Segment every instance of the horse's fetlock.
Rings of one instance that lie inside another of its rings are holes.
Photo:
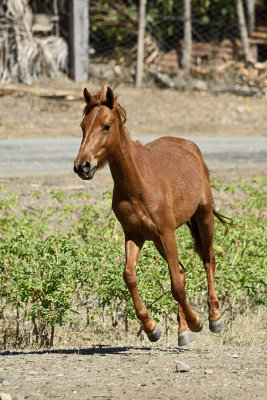
[[[218,309],[219,307],[219,302],[217,298],[218,297],[209,297],[207,303],[208,303],[208,307],[211,309],[212,308]]]
[[[137,318],[141,321],[146,321],[149,317],[148,311],[145,308],[144,310],[140,310],[136,311]]]

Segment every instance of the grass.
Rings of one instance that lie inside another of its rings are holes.
[[[19,198],[1,185],[0,198],[0,252],[0,298],[1,345],[5,348],[17,346],[50,346],[71,337],[83,337],[89,331],[91,339],[105,337],[121,340],[126,336],[135,338],[139,328],[129,294],[122,277],[124,262],[124,240],[121,228],[110,209],[112,193],[106,192],[103,198],[95,205],[89,200],[87,194],[71,195],[58,190],[51,191],[51,201],[48,206],[21,207]],[[236,322],[242,316],[246,318],[255,317],[266,304],[267,271],[266,256],[266,178],[256,175],[251,185],[241,179],[234,185],[224,185],[217,179],[212,181],[213,188],[220,195],[226,194],[230,196],[229,211],[233,215],[234,225],[225,237],[223,225],[216,221],[215,249],[217,260],[215,283],[222,310],[228,320],[232,321],[220,338],[223,343],[232,342]],[[175,320],[176,306],[169,292],[170,284],[167,266],[158,254],[152,243],[148,242],[144,246],[137,270],[139,290],[144,301],[152,315],[159,321],[167,333],[177,328]],[[193,250],[192,240],[186,227],[181,227],[177,233],[180,257],[186,269],[188,295],[190,302],[203,317],[207,319],[207,286],[204,268]],[[31,196],[42,204],[42,192],[32,191]],[[266,329],[266,321],[261,324],[261,331]],[[143,340],[143,333],[139,332],[138,340]]]

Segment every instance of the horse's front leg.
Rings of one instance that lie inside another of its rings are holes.
[[[171,286],[172,294],[174,298],[179,304],[182,310],[180,313],[181,319],[185,318],[187,324],[190,329],[195,332],[199,332],[203,326],[203,322],[198,316],[190,307],[187,302],[185,288],[185,284],[181,275],[181,271],[177,267],[179,264],[178,252],[177,247],[175,235],[175,231],[168,231],[168,232],[160,236],[160,239],[165,252],[169,269],[171,281]]]
[[[141,300],[137,287],[136,271],[136,267],[144,241],[141,237],[126,235],[125,238],[125,244],[126,262],[124,271],[123,276],[125,282],[130,292],[136,312],[137,318],[141,321],[144,330],[148,337],[150,341],[154,342],[160,339],[161,333],[160,329],[154,319],[150,317],[148,312],[146,308]]]

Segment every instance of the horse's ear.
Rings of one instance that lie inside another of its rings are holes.
[[[106,97],[107,101],[107,104],[110,109],[112,109],[114,104],[115,99],[114,94],[111,88],[109,87],[107,87]]]
[[[91,100],[91,95],[87,89],[88,88],[84,88],[83,95],[84,95],[84,99],[87,104],[89,104]]]

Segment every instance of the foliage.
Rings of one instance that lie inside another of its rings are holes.
[[[17,342],[19,342],[19,325],[21,320],[33,325],[36,342],[42,345],[52,345],[55,325],[73,324],[73,314],[77,314],[82,307],[87,307],[91,321],[95,315],[101,315],[103,311],[113,316],[115,326],[119,315],[132,319],[135,315],[129,294],[122,277],[124,262],[124,238],[119,224],[110,209],[111,203],[111,193],[107,192],[97,206],[88,201],[86,194],[71,197],[60,191],[52,191],[53,206],[45,208],[41,207],[20,209],[17,196],[1,185],[0,198],[0,236],[1,240],[0,273],[1,318],[6,321],[5,310],[14,310],[17,320]],[[235,185],[223,186],[219,180],[213,180],[212,185],[218,191],[232,194],[237,191],[244,193],[244,202],[234,200],[230,203],[234,214],[234,225],[226,236],[220,223],[216,222],[215,252],[217,259],[217,266],[215,278],[216,289],[221,302],[228,308],[236,310],[246,304],[247,298],[253,304],[266,304],[267,267],[265,254],[266,232],[266,221],[263,217],[263,211],[266,207],[266,179],[262,177],[255,177],[253,184],[249,185],[243,179]],[[154,317],[159,320],[162,315],[171,318],[177,307],[170,294],[170,282],[167,266],[155,249],[153,243],[147,242],[143,248],[137,268],[138,286],[143,300]],[[207,286],[205,272],[198,257],[194,253],[192,240],[186,227],[181,227],[177,233],[180,257],[186,269],[187,291],[190,301],[206,310]],[[41,192],[31,194],[41,198]]]

